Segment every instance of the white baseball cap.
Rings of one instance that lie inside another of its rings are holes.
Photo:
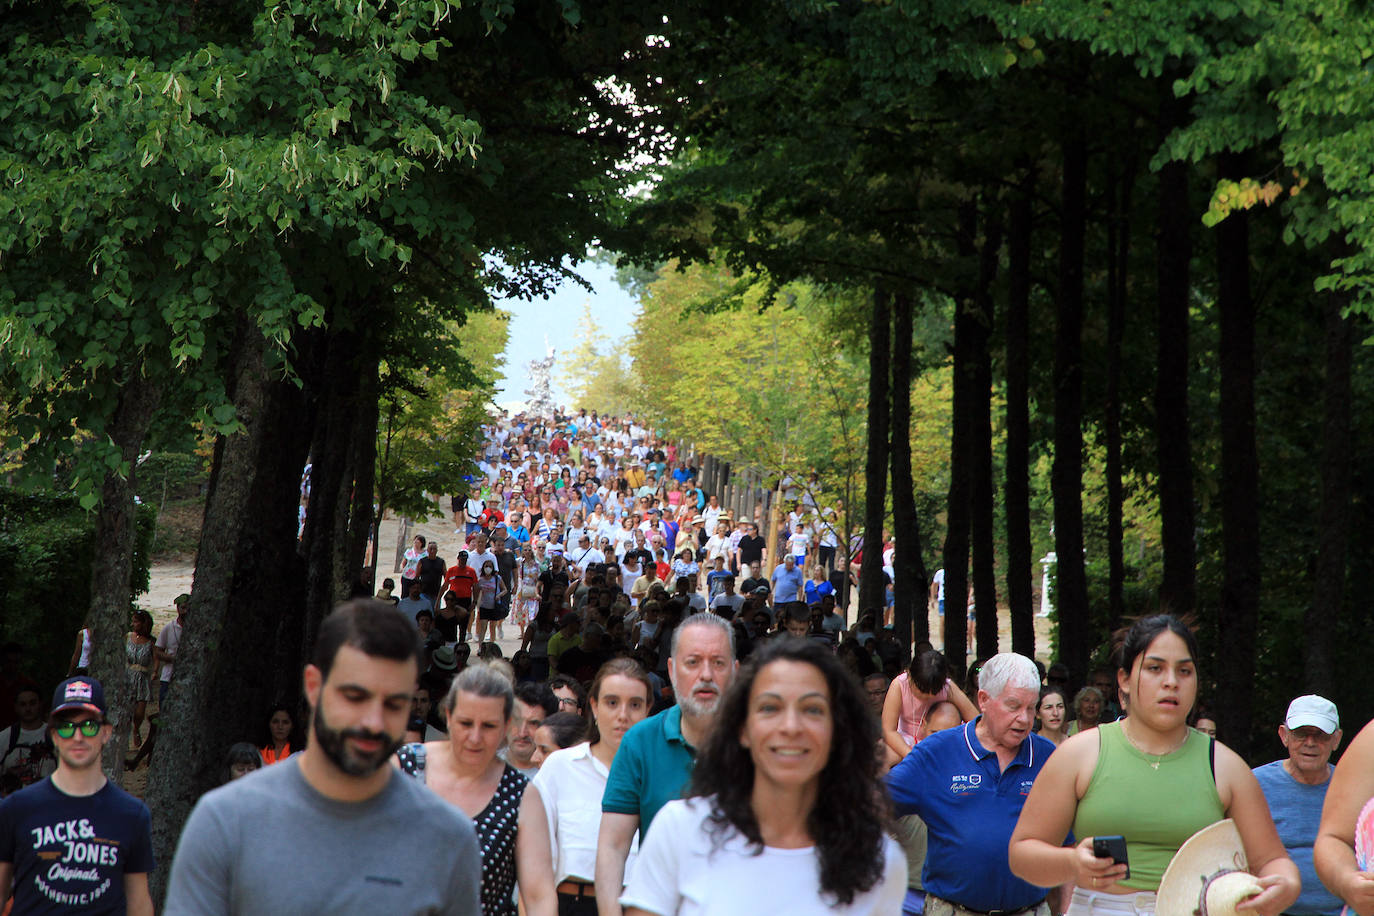
[[[1303,695],[1290,702],[1285,719],[1285,726],[1292,731],[1305,726],[1315,726],[1327,734],[1332,734],[1340,728],[1337,708],[1334,703],[1320,696],[1314,695]]]

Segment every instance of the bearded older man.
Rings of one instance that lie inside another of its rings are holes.
[[[721,697],[737,669],[733,628],[729,622],[712,613],[699,613],[686,618],[673,634],[668,669],[676,700],[676,705],[633,726],[624,736],[611,768],[603,797],[595,876],[599,916],[620,916],[619,897],[623,889],[625,864],[636,829],[642,842],[656,813],[669,801],[681,797],[689,782],[697,748],[702,745],[713,723]]]

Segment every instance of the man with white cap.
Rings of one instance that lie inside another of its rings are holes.
[[[1302,881],[1302,890],[1296,902],[1284,911],[1295,916],[1339,913],[1343,905],[1341,899],[1330,893],[1319,879],[1313,865],[1313,849],[1333,768],[1328,761],[1342,739],[1337,708],[1331,701],[1317,695],[1304,695],[1291,702],[1277,734],[1287,750],[1287,757],[1256,768],[1254,772],[1267,801],[1281,841],[1298,868]]]

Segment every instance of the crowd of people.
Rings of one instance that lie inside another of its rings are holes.
[[[772,559],[755,520],[698,519],[716,504],[648,430],[583,414],[552,425],[516,421],[490,430],[480,480],[452,505],[460,550],[450,566],[433,541],[415,540],[397,588],[343,603],[324,619],[303,677],[306,707],[265,710],[263,737],[227,749],[221,785],[196,803],[169,867],[168,914],[350,912],[636,916],[682,914],[834,913],[951,916],[1270,916],[1374,912],[1374,883],[1359,835],[1374,833],[1366,805],[1374,791],[1374,728],[1364,728],[1336,768],[1329,761],[1343,738],[1335,704],[1314,695],[1295,697],[1277,725],[1284,756],[1254,769],[1215,738],[1215,721],[1199,702],[1199,649],[1188,626],[1168,614],[1144,617],[1125,632],[1110,665],[1075,682],[1071,671],[1006,652],[961,671],[926,642],[905,653],[872,607],[846,621],[825,542],[825,510],[799,503]],[[148,808],[106,780],[99,761],[112,732],[101,684],[78,669],[47,702],[34,686],[13,691],[13,725],[0,731],[0,773],[23,766],[0,805],[0,900],[12,897],[13,912],[151,912],[152,848]],[[177,651],[135,619],[129,662],[160,676]],[[521,644],[509,660],[498,649],[504,625]]]

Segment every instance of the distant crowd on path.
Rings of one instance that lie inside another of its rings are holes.
[[[303,675],[306,707],[264,710],[264,736],[227,749],[221,786],[198,801],[171,861],[167,914],[336,912],[592,914],[929,913],[933,916],[1280,915],[1374,913],[1374,886],[1359,836],[1373,836],[1374,728],[1364,728],[1336,769],[1328,763],[1342,738],[1336,706],[1320,696],[1295,697],[1278,722],[1283,757],[1253,770],[1215,737],[1216,721],[1199,702],[1198,647],[1187,626],[1166,614],[1140,619],[1116,648],[1114,664],[1072,684],[1073,672],[1006,652],[972,666],[966,680],[927,642],[905,656],[871,608],[847,628],[829,592],[812,602],[789,554],[766,577],[721,555],[715,593],[688,536],[673,532],[697,570],[659,576],[653,493],[618,507],[632,521],[619,545],[569,557],[571,506],[539,535],[516,502],[493,505],[478,483],[481,512],[455,518],[462,549],[450,567],[426,541],[400,596],[352,599],[326,617]],[[13,912],[152,912],[147,879],[153,863],[147,807],[104,780],[99,757],[112,732],[101,685],[78,669],[47,698],[22,676],[22,654],[6,652],[0,685],[17,721],[0,726],[6,797],[0,804],[0,899],[13,896]],[[522,650],[507,661],[493,642],[504,622],[522,628]],[[129,646],[163,645],[135,617]],[[604,502],[586,509],[584,484],[577,543]],[[528,580],[533,588],[525,620],[513,610]],[[621,447],[634,467],[635,428]],[[130,648],[130,678],[147,652]]]
[[[377,597],[395,601],[408,616],[416,617],[432,650],[474,641],[479,657],[497,654],[508,624],[518,633],[522,645],[511,661],[519,674],[542,679],[561,673],[587,680],[599,659],[628,651],[661,681],[666,677],[666,640],[685,613],[711,609],[738,623],[737,637],[744,643],[788,629],[837,645],[850,636],[864,646],[878,641],[884,609],[877,607],[849,622],[839,602],[847,572],[839,568],[839,520],[835,508],[818,505],[813,487],[798,487],[780,517],[771,558],[762,501],[756,502],[752,516],[735,518],[697,484],[699,473],[676,448],[631,417],[609,418],[584,411],[554,420],[501,416],[485,427],[479,475],[466,492],[449,497],[456,544],[415,536],[396,578],[384,580]],[[893,638],[884,649],[896,674],[901,649]],[[862,544],[855,544],[855,568],[862,559]]]

